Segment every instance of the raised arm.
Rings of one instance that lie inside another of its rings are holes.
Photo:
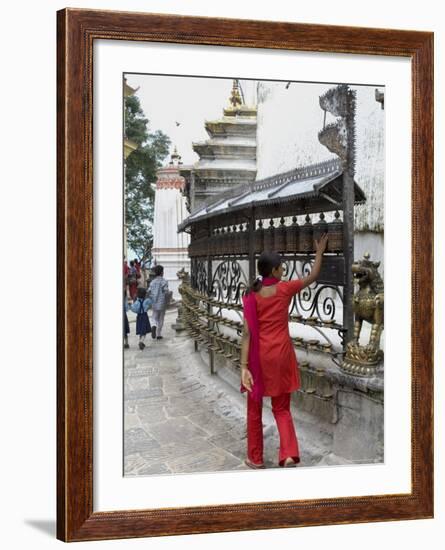
[[[316,255],[315,260],[311,272],[308,276],[301,279],[302,285],[301,289],[309,286],[313,282],[318,279],[320,273],[324,251],[325,251],[327,244],[328,237],[326,233],[323,233],[319,240],[315,240]]]

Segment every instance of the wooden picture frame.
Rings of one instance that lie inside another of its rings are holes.
[[[58,298],[57,515],[57,538],[66,541],[77,541],[294,527],[302,526],[428,518],[433,517],[433,33],[426,32],[196,17],[70,9],[65,9],[57,13],[57,50],[58,236]],[[356,54],[409,57],[412,68],[412,319],[412,381],[411,472],[412,488],[410,493],[304,500],[109,512],[93,512],[93,274],[88,266],[93,254],[93,172],[92,154],[93,98],[93,42],[99,40],[146,41]]]

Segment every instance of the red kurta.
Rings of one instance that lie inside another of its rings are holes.
[[[255,293],[259,326],[259,341],[260,363],[264,387],[264,396],[277,396],[297,390],[300,386],[300,380],[296,356],[289,332],[289,307],[292,297],[302,289],[302,281],[298,279],[289,281],[277,282],[275,295],[263,298],[259,293]]]

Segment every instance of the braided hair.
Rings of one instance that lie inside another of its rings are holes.
[[[251,286],[247,289],[246,294],[248,294],[253,291],[254,292],[258,292],[262,287],[262,280],[263,278],[271,276],[273,268],[277,268],[281,265],[282,261],[280,254],[274,251],[263,251],[260,255],[258,259],[257,268],[259,275],[254,281]]]

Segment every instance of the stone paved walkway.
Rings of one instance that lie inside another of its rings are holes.
[[[176,310],[171,310],[166,314],[163,340],[154,340],[147,335],[145,350],[139,351],[134,323],[130,317],[130,349],[124,352],[124,377],[125,381],[124,400],[124,470],[126,476],[138,476],[154,474],[184,473],[247,469],[243,462],[246,451],[245,412],[245,397],[216,375],[211,375],[200,354],[194,351],[193,341],[184,333],[178,336],[171,326],[176,318]],[[327,463],[331,442],[329,434],[320,430],[314,419],[300,414],[295,420],[301,453],[301,466]],[[269,408],[265,406],[263,415],[265,459],[266,467],[277,467],[278,435],[272,414]]]

